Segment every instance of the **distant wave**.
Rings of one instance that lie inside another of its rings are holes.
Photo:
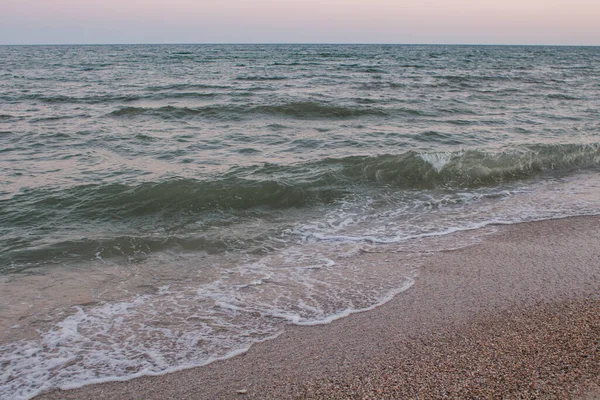
[[[292,102],[279,105],[259,105],[249,106],[227,105],[214,105],[202,107],[181,107],[169,106],[153,108],[147,107],[125,107],[111,112],[108,116],[132,118],[142,116],[151,116],[165,119],[197,117],[226,119],[231,118],[239,118],[245,115],[260,115],[290,117],[302,119],[337,118],[349,118],[372,115],[379,116],[387,115],[387,112],[381,109],[372,107],[361,107],[339,106],[313,102]]]
[[[577,97],[565,94],[557,93],[553,93],[555,94],[550,94],[547,96],[549,99],[560,100],[582,100],[578,97]]]
[[[161,92],[158,91],[153,93],[145,95],[135,94],[137,95],[112,95],[108,94],[104,95],[74,96],[64,95],[30,94],[15,96],[5,96],[0,98],[9,101],[33,100],[43,102],[49,104],[98,104],[125,103],[143,100],[159,100],[174,99],[197,98],[213,98],[221,95],[221,93],[210,92],[182,91],[175,92],[171,91]]]
[[[221,85],[190,83],[174,83],[172,84],[159,85],[149,86],[145,87],[144,90],[154,92],[160,91],[179,90],[194,90],[217,89],[229,89],[233,87],[226,85]]]
[[[241,81],[277,81],[289,79],[287,77],[283,76],[259,76],[253,75],[255,76],[240,76],[236,78],[236,80]]]

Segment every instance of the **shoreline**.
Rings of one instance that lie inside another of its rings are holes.
[[[425,261],[413,287],[373,310],[353,314],[325,325],[309,326],[289,326],[277,338],[253,345],[247,352],[232,358],[164,375],[91,385],[67,391],[57,390],[40,395],[35,399],[232,398],[370,398],[491,396],[579,397],[600,388],[600,267],[600,216],[584,216],[503,226],[480,243],[456,250],[441,251]],[[364,254],[364,261],[400,261],[393,253]],[[514,371],[534,371],[527,382],[518,382]],[[490,364],[490,349],[495,347],[496,362]],[[587,357],[573,358],[575,353],[584,353]],[[520,355],[510,350],[516,348],[525,352]],[[579,343],[571,348],[568,343]]]

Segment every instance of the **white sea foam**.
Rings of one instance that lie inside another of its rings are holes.
[[[137,295],[127,300],[94,305],[73,307],[71,314],[54,325],[51,329],[41,332],[39,340],[24,340],[0,346],[0,363],[5,367],[0,375],[0,398],[26,399],[52,388],[71,388],[91,383],[135,378],[144,375],[154,375],[201,365],[243,352],[254,343],[277,336],[288,323],[306,325],[327,323],[352,313],[370,309],[386,301],[412,284],[412,267],[397,270],[394,274],[365,285],[359,285],[369,273],[353,260],[341,257],[339,262],[323,255],[328,247],[298,244],[252,262],[231,265],[216,279],[194,286],[193,282],[176,282],[157,286],[154,293]]]
[[[446,152],[429,152],[425,153],[419,153],[419,155],[423,160],[427,162],[439,173],[452,159],[456,157],[460,157],[463,153],[459,152],[460,153]]]

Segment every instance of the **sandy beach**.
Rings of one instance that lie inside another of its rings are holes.
[[[479,243],[462,249],[436,253],[427,259],[412,288],[372,311],[352,315],[327,325],[305,327],[289,326],[279,338],[255,345],[245,354],[201,367],[161,376],[87,386],[73,390],[46,393],[37,399],[154,399],[311,398],[596,398],[600,384],[600,217],[593,216],[501,226]],[[384,258],[393,264],[395,253],[364,253],[362,261],[367,264]]]

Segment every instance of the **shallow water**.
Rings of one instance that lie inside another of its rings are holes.
[[[600,118],[600,49],[578,47],[253,45],[143,46],[62,46],[0,47],[0,361],[0,398],[27,398],[47,389],[161,373],[205,363],[243,351],[252,343],[278,335],[287,324],[326,323],[349,313],[372,308],[411,286],[426,255],[439,249],[466,246],[488,231],[464,235],[451,234],[506,223],[600,213]],[[370,251],[406,253],[401,263],[369,265],[362,255]]]

